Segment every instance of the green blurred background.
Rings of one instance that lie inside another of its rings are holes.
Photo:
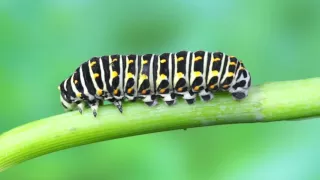
[[[233,0],[218,1],[202,0],[197,1],[175,0],[152,1],[148,0],[125,1],[65,0],[46,1],[0,0],[0,7],[0,78],[1,82],[0,133],[31,121],[62,113],[57,85],[79,65],[93,56],[99,56],[107,54],[152,53],[173,52],[181,50],[202,50],[214,51],[219,50],[238,57],[243,60],[253,76],[253,84],[257,85],[265,82],[308,78],[319,76],[320,16],[320,1],[316,0],[291,1],[271,0],[260,1],[248,0],[239,1]],[[59,180],[86,179],[102,179],[123,180],[127,179],[186,180],[210,180],[214,179],[225,180],[285,180],[313,180],[320,179],[320,118],[304,121],[255,124],[228,125],[158,133],[108,141],[61,151],[37,158],[19,165],[0,174],[0,180],[31,179]]]

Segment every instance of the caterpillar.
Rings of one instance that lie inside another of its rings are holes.
[[[194,52],[186,51],[181,51],[176,53],[164,53],[160,55],[153,54],[137,55],[112,55],[97,57],[93,57],[79,66],[71,76],[70,76],[59,85],[61,105],[67,110],[73,110],[78,109],[81,114],[85,106],[89,106],[92,110],[94,117],[97,117],[98,107],[105,101],[109,101],[113,103],[122,114],[122,100],[127,98],[130,102],[141,98],[145,104],[149,106],[155,106],[157,103],[157,98],[161,96],[167,105],[172,105],[176,103],[176,98],[180,95],[189,104],[194,104],[197,94],[204,101],[212,100],[216,91],[229,91],[235,100],[240,100],[246,97],[251,84],[251,78],[250,74],[242,62],[235,57],[227,55],[221,52],[216,52],[198,51]]]

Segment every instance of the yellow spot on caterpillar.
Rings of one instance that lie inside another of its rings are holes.
[[[130,79],[128,78],[133,78],[135,76],[133,74],[129,72],[128,74],[127,72],[127,78]]]
[[[78,82],[78,80],[76,80],[75,79],[74,84],[77,84]]]
[[[146,74],[145,74],[141,74],[140,78],[142,81],[149,78],[148,77]]]
[[[168,77],[164,74],[161,74],[160,77],[162,79],[166,79]]]
[[[94,66],[96,63],[96,61],[94,61],[90,63],[90,67]]]
[[[202,75],[203,74],[199,71],[195,71],[194,73],[195,77],[198,77]]]
[[[119,90],[117,89],[116,88],[113,92],[114,95],[117,95]]]
[[[141,94],[143,94],[143,95],[147,93],[147,90],[142,90]]]
[[[193,89],[196,91],[198,91],[200,88],[200,86],[195,86]]]
[[[130,64],[134,62],[134,60],[128,60],[128,64]]]
[[[149,62],[147,60],[143,60],[142,64],[147,64]]]
[[[229,56],[230,58],[234,58],[236,56]]]
[[[202,57],[200,56],[196,56],[198,57],[195,57],[194,61],[202,60]]]
[[[98,96],[101,96],[103,92],[101,89],[98,89],[96,93]]]
[[[177,58],[177,61],[180,61],[184,60],[184,57],[181,57]]]
[[[180,88],[179,87],[177,91],[180,92],[184,89],[181,87]]]
[[[128,94],[132,93],[133,89],[132,87],[127,89],[127,93],[130,93]]]
[[[161,59],[160,61],[161,63],[165,63],[166,61],[166,59]]]
[[[166,89],[167,88],[163,88],[158,91],[161,93],[165,93]]]
[[[118,73],[115,71],[113,71],[112,74],[112,78],[114,78],[118,76]]]
[[[220,61],[222,59],[218,58],[213,58],[213,60],[212,58],[213,62]]]
[[[182,72],[178,72],[177,75],[178,78],[180,78],[184,77],[184,74]]]
[[[236,65],[236,63],[234,62],[230,62],[229,65]]]
[[[245,67],[240,67],[239,70],[243,70],[244,68]]]
[[[79,98],[83,97],[82,96],[82,93],[78,93],[75,95]]]
[[[228,88],[230,86],[228,85],[223,85],[222,87],[224,88]]]
[[[117,61],[119,59],[115,58],[112,60],[112,63]]]
[[[98,78],[100,75],[97,73],[95,73],[94,76],[94,78]]]
[[[234,75],[234,73],[232,72],[228,72],[227,77],[235,76]]]
[[[215,71],[212,71],[212,75],[214,76],[218,76],[219,72],[217,70],[213,70]]]
[[[215,88],[215,85],[209,85],[211,86],[208,88],[213,89]]]

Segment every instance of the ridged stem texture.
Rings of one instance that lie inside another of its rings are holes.
[[[124,137],[156,132],[224,124],[267,122],[286,120],[294,120],[320,116],[320,78],[311,78],[302,80],[267,83],[259,86],[252,87],[249,92],[249,96],[243,100],[235,102],[229,93],[216,93],[214,99],[208,102],[201,102],[198,98],[195,104],[191,105],[186,104],[182,99],[178,99],[177,105],[171,106],[167,106],[159,100],[159,104],[153,107],[149,107],[140,102],[125,102],[123,105],[124,112],[122,114],[112,105],[106,105],[99,108],[98,115],[95,119],[90,109],[86,109],[82,115],[76,111],[70,112],[36,121],[20,126],[0,135],[0,172],[14,165],[39,156],[60,150],[101,141]]]

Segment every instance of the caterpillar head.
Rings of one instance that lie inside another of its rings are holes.
[[[230,87],[229,91],[232,95],[234,99],[239,100],[240,100],[248,96],[248,91],[251,85],[251,77],[249,72],[243,67],[240,67],[233,83],[232,84],[231,89]]]
[[[58,88],[60,91],[60,99],[61,103],[65,110],[70,111],[74,109],[75,105],[76,104],[72,102],[70,95],[68,95],[67,91],[65,89],[63,84],[65,83],[61,83],[61,84]]]

